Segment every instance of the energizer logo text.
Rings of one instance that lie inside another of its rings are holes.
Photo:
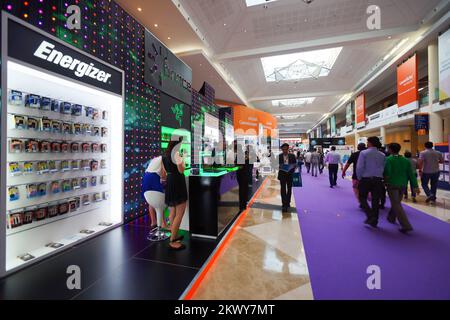
[[[56,46],[46,41],[43,41],[35,52],[34,56],[52,63],[59,65],[63,68],[73,70],[76,76],[81,78],[85,76],[95,79],[104,83],[108,83],[107,82],[111,76],[111,74],[94,67],[93,63],[88,64],[80,61],[53,49]]]

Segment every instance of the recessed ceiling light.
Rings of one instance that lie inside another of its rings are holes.
[[[297,53],[266,57],[261,58],[261,61],[266,79],[267,82],[277,82],[312,78],[316,79],[320,77],[328,76],[338,57],[343,47],[337,47],[335,48],[331,48]]]
[[[171,40],[171,37],[169,35],[168,40]]]
[[[225,23],[222,25],[226,26],[228,24]]]
[[[306,98],[300,98],[288,99],[276,100],[272,100],[272,106],[275,107],[297,107],[312,103],[317,98],[313,97],[308,97]]]
[[[142,10],[142,8],[138,7],[137,9],[140,13]]]
[[[263,4],[270,2],[278,1],[276,0],[246,0],[246,3],[247,7]],[[267,8],[267,5],[263,6],[266,8]]]
[[[158,24],[153,24],[155,25],[153,26],[157,28],[158,26]]]

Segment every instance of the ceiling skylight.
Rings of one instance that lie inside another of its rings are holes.
[[[310,97],[306,98],[298,98],[290,99],[276,100],[272,100],[272,106],[275,107],[297,107],[305,105],[310,104],[317,98],[314,97]]]
[[[246,2],[247,7],[263,4],[276,1],[278,0],[245,0]]]
[[[332,48],[275,56],[261,58],[262,65],[264,70],[265,76],[267,82],[275,82],[296,80],[312,78],[317,79],[320,77],[328,76],[342,50],[342,46],[336,48]]]

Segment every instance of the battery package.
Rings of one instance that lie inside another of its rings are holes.
[[[54,173],[58,171],[57,164],[55,160],[52,160],[48,161],[48,166],[49,172]]]
[[[18,187],[14,186],[8,188],[8,195],[9,201],[16,201],[20,199],[20,196]]]
[[[34,163],[29,161],[25,162],[24,161],[23,169],[23,173],[26,174],[32,174],[34,171]]]
[[[57,100],[52,100],[51,103],[51,111],[60,113],[60,102]]]
[[[23,214],[23,225],[30,224],[33,222],[35,215],[35,214],[37,207],[28,207],[30,208],[26,208]]]
[[[72,124],[67,122],[63,122],[62,125],[62,133],[65,134],[70,134],[74,133],[72,131],[73,126]]]
[[[46,161],[39,161],[37,164],[37,173],[40,174],[44,174],[49,172],[48,162]]]
[[[53,133],[58,133],[58,134],[62,132],[62,122],[57,120],[52,120],[51,123],[51,128]]]
[[[27,94],[25,98],[25,105],[26,107],[35,108],[39,108],[40,106],[40,97],[39,95],[31,94]]]
[[[26,186],[27,198],[30,199],[37,197],[38,193],[37,185],[35,184],[29,184]]]
[[[51,143],[48,141],[40,141],[40,152],[43,153],[49,153],[51,150]]]
[[[26,141],[25,146],[25,152],[30,153],[35,153],[39,152],[39,143],[38,141],[33,139],[30,139]]]
[[[47,193],[47,183],[40,183],[37,188],[37,195],[38,197],[42,197],[46,195]]]
[[[69,143],[66,142],[62,142],[61,145],[61,152],[64,153],[68,153],[69,151]]]
[[[20,164],[17,162],[10,162],[8,166],[9,168],[9,172],[11,176],[17,176],[22,174],[22,169],[21,171]]]
[[[45,132],[51,132],[52,130],[52,124],[50,119],[46,118],[42,118],[41,121],[41,130]]]
[[[8,224],[11,228],[12,229],[16,228],[22,225],[23,223],[23,219],[24,211],[22,210],[16,210],[9,213],[9,224]]]
[[[68,213],[69,211],[69,203],[67,201],[63,201],[59,203],[59,215],[63,215]]]
[[[40,104],[40,109],[43,110],[51,110],[52,100],[51,98],[45,97],[41,97]]]
[[[40,205],[36,211],[36,220],[38,221],[43,220],[47,218],[48,210],[48,206],[46,205],[42,205],[41,207]]]
[[[18,115],[14,115],[14,124],[16,129],[21,130],[26,129],[27,125],[26,118],[24,116]]]
[[[9,93],[8,97],[8,101],[10,105],[19,106],[23,106],[23,93],[20,91],[14,90],[10,90]]]
[[[72,112],[71,112],[73,116],[81,116],[82,114],[82,106],[78,104],[74,104],[73,106],[72,104]]]
[[[71,170],[69,161],[67,160],[62,160],[61,163],[61,170],[62,172],[66,172]]]
[[[57,216],[59,213],[59,207],[57,203],[50,203],[48,207],[48,216],[49,218]]]
[[[28,117],[27,120],[27,127],[29,130],[33,130],[36,131],[40,130],[40,119],[31,117]]]
[[[68,102],[61,102],[60,105],[60,112],[63,114],[72,114],[72,104]]]
[[[60,193],[61,189],[60,191],[60,185],[59,181],[53,181],[52,183],[51,181],[50,187],[50,191],[52,194],[56,194]]]

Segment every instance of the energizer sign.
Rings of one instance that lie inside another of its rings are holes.
[[[112,75],[104,71],[94,67],[94,63],[86,63],[74,58],[69,55],[64,55],[61,51],[54,50],[55,46],[51,43],[46,41],[42,41],[42,42],[34,53],[34,56],[59,66],[65,69],[72,70],[76,76],[80,78],[87,77],[91,78],[104,83],[108,82]]]

